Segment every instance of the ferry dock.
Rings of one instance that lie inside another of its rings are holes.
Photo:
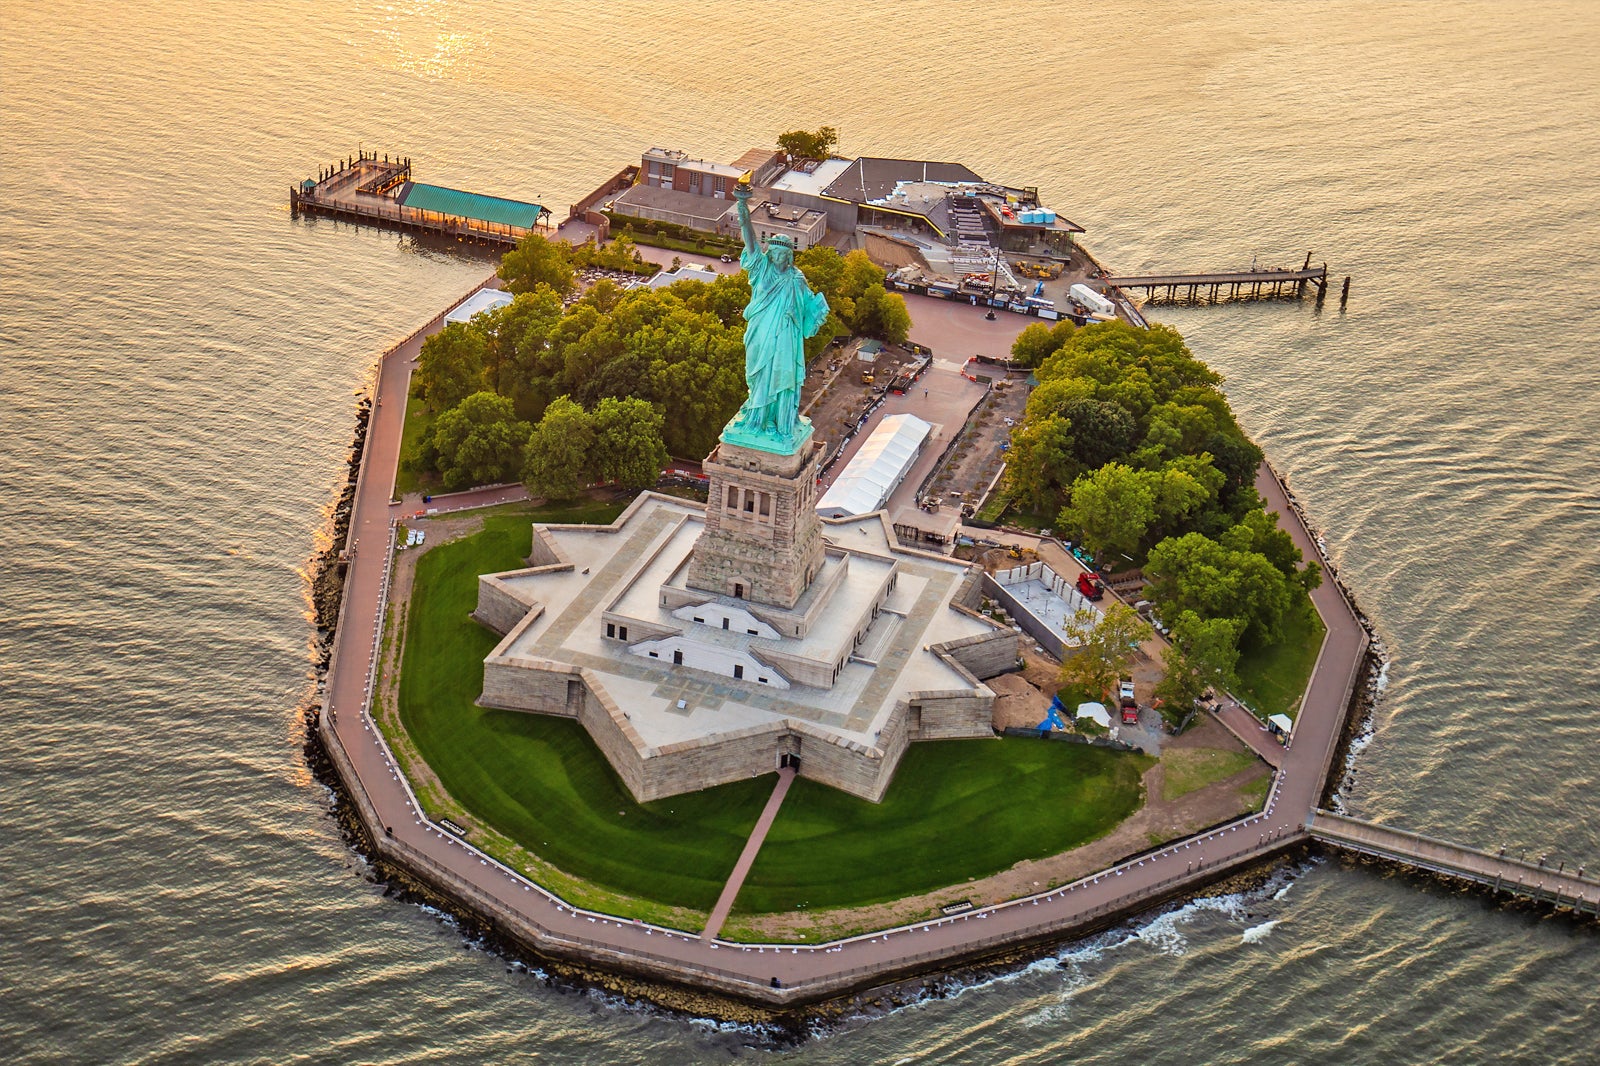
[[[1315,288],[1319,302],[1325,297],[1327,289],[1327,264],[1316,267],[1310,265],[1308,255],[1306,264],[1300,269],[1275,268],[1249,271],[1184,274],[1180,273],[1107,277],[1104,282],[1113,288],[1143,290],[1149,302],[1213,304],[1228,300],[1303,299],[1309,288]]]
[[[290,208],[296,213],[312,214],[503,249],[510,248],[530,232],[553,232],[552,213],[542,205],[414,182],[410,158],[364,151],[320,168],[316,177],[308,177],[290,189]]]

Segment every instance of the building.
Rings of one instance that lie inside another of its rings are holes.
[[[827,232],[827,213],[800,205],[787,205],[764,198],[752,198],[751,210],[752,228],[759,239],[765,241],[776,235],[786,236],[793,242],[796,251],[802,251],[820,242]]]
[[[604,209],[624,216],[664,222],[707,233],[736,237],[740,231],[732,193],[741,176],[749,172],[755,190],[784,173],[784,155],[772,149],[751,149],[730,165],[695,159],[678,150],[652,148],[643,153],[636,183],[610,198]],[[789,205],[759,192],[750,202],[754,230],[763,240],[781,234],[793,240],[798,251],[819,242],[827,232],[826,213],[804,205]]]
[[[913,232],[947,243],[955,242],[947,202],[953,189],[973,189],[984,184],[983,179],[964,165],[955,163],[867,157],[861,157],[851,162],[821,193],[826,199],[855,205],[856,211],[855,225]]]
[[[648,279],[640,279],[627,287],[632,288],[658,289],[667,287],[679,281],[693,280],[707,283],[714,282],[720,275],[714,270],[692,264],[684,264],[675,269],[659,271]]]
[[[823,212],[827,217],[827,226],[830,231],[848,233],[854,232],[857,214],[854,202],[832,199],[824,195],[824,190],[847,169],[851,166],[851,160],[836,158],[819,162],[806,161],[789,169],[772,181],[764,191],[778,202],[786,205],[806,207]]]
[[[684,191],[670,187],[637,184],[621,192],[601,205],[603,210],[625,218],[617,222],[619,226],[628,217],[664,222],[708,233],[725,234],[735,210],[734,200]]]
[[[514,298],[512,294],[502,290],[485,287],[479,290],[446,315],[444,319],[445,324],[466,323],[478,315],[511,304]]]
[[[904,413],[884,418],[817,503],[816,512],[827,519],[859,516],[880,510],[915,463],[932,431],[932,425],[915,415]]]
[[[646,187],[668,189],[721,200],[730,199],[734,186],[745,171],[732,165],[688,158],[685,152],[660,148],[652,148],[644,152],[641,160],[640,183]]]
[[[1038,204],[1037,189],[1009,187],[989,182],[961,163],[868,157],[851,160],[837,159],[795,167],[774,181],[768,193],[787,205],[810,207],[827,213],[829,230],[856,233],[862,228],[912,236],[933,243],[1032,254],[1066,256],[1074,235],[1083,229]]]
[[[805,424],[801,443],[788,455],[722,441],[703,464],[711,485],[706,506],[646,492],[610,527],[536,525],[527,568],[480,577],[476,619],[503,636],[484,664],[483,705],[577,719],[640,803],[791,767],[799,774],[875,802],[881,798],[909,744],[918,740],[991,737],[994,694],[982,680],[1015,667],[1019,638],[973,610],[980,577],[963,563],[899,546],[883,514],[823,523],[815,511],[815,483],[823,449]]]

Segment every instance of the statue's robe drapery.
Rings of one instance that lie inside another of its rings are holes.
[[[738,416],[739,425],[753,433],[774,433],[783,438],[793,436],[799,419],[799,394],[805,372],[804,341],[818,331],[829,313],[826,298],[812,291],[798,266],[780,271],[759,247],[746,246],[739,259],[749,278],[752,294],[744,312],[747,323],[744,338],[749,396]]]

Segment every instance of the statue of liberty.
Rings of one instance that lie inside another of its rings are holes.
[[[748,398],[722,436],[727,442],[791,455],[810,431],[809,421],[799,416],[799,395],[805,372],[804,341],[818,331],[829,313],[825,297],[811,290],[803,273],[794,264],[794,244],[786,235],[774,235],[763,248],[752,227],[748,204],[752,192],[747,173],[734,190],[743,241],[740,263],[750,280],[751,298],[743,313],[747,322],[744,338]]]

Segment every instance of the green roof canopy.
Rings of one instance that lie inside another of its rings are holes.
[[[448,215],[524,228],[532,228],[540,217],[548,212],[540,205],[418,183],[409,186],[400,202],[406,207]]]

